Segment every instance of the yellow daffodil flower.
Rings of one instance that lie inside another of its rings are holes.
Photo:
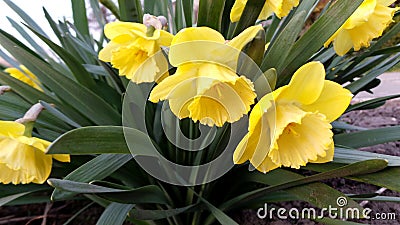
[[[45,152],[46,148],[50,145],[50,142],[37,138],[24,136],[25,126],[19,123],[10,121],[0,121],[0,183],[8,184],[9,183],[17,184],[38,183],[44,183],[50,174],[52,166],[52,158],[62,162],[69,162],[70,158],[69,155],[60,154],[58,155],[46,155]]]
[[[394,0],[365,0],[359,7],[340,28],[336,31],[334,35],[330,37],[324,46],[328,47],[331,42],[333,42],[334,49],[337,54],[341,56],[345,55],[353,47],[355,52],[364,47],[369,47],[370,41],[375,38],[380,37],[389,24],[393,22],[393,18],[395,11],[399,9],[387,7],[396,1]]]
[[[37,77],[29,70],[23,65],[20,65],[20,69],[22,69],[22,71],[21,71],[17,68],[8,68],[4,70],[4,71],[8,73],[13,77],[33,87],[38,90],[43,91],[39,85],[38,84],[40,83]]]
[[[293,76],[289,84],[280,88],[265,96],[257,103],[250,114],[249,125],[249,131],[241,141],[237,147],[234,153],[233,159],[236,164],[241,164],[248,160],[258,170],[264,173],[282,166],[294,168],[299,168],[309,162],[318,163],[324,163],[333,160],[334,147],[333,136],[330,123],[336,119],[343,113],[350,103],[352,95],[349,91],[333,81],[324,80],[325,72],[323,65],[319,62],[310,62],[298,69]]]
[[[169,46],[172,40],[173,35],[163,30],[158,29],[150,30],[144,25],[139,23],[123,22],[118,21],[106,25],[104,29],[106,37],[110,39],[110,41],[99,53],[99,59],[106,62],[110,62],[115,68],[119,69],[119,74],[126,77],[136,83],[159,81],[167,76],[168,66],[167,61],[161,52],[160,54],[161,46]],[[149,37],[149,30],[151,34]]]
[[[281,18],[287,16],[291,10],[299,4],[299,0],[266,0],[266,1],[258,18],[260,20],[264,20],[268,18],[272,13],[275,13],[278,18]],[[231,10],[230,16],[231,22],[235,22],[239,21],[247,2],[247,0],[236,0]]]
[[[250,105],[252,105],[256,96],[253,83],[249,79],[242,75],[238,76],[235,71],[237,62],[241,49],[255,37],[263,28],[259,25],[248,28],[232,40],[227,43],[224,38],[219,32],[207,27],[196,27],[183,29],[175,36],[172,42],[169,53],[169,60],[172,65],[177,67],[176,73],[168,77],[156,86],[152,91],[149,98],[150,101],[155,102],[168,99],[171,111],[180,119],[189,117],[193,120],[209,126],[221,126],[226,122],[234,122],[238,120],[250,110]]]

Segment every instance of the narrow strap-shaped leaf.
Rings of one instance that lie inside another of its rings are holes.
[[[388,100],[396,98],[400,98],[400,94],[395,94],[397,95],[393,95],[376,98],[369,100],[357,103],[351,105],[347,108],[346,112],[348,112],[356,110],[362,110],[367,109],[376,108],[376,105],[380,106],[383,102],[383,104]]]
[[[196,208],[196,204],[192,205],[191,205],[184,207],[171,209],[161,210],[147,210],[136,208],[131,211],[130,216],[131,217],[138,220],[156,220],[163,219],[178,215],[185,212],[189,211],[192,209]]]
[[[284,64],[286,67],[282,69],[280,81],[278,87],[289,81],[291,76],[294,72],[296,70],[323,46],[326,41],[336,32],[360,5],[364,0],[345,1],[347,0],[339,0],[328,9],[324,15],[319,18],[293,46],[290,51],[290,53]],[[265,71],[264,67],[260,68]]]
[[[367,130],[350,133],[344,133],[335,135],[334,138],[335,144],[343,145],[348,147],[357,148],[375,145],[393,141],[397,141],[400,140],[400,126],[394,126],[390,127],[387,127]]]
[[[20,193],[7,196],[3,197],[0,198],[0,207],[12,201],[17,199],[30,193],[32,192],[22,192],[24,193]]]
[[[230,39],[236,36],[246,29],[247,28],[255,24],[262,9],[265,3],[265,0],[248,0],[240,18],[240,19],[237,23],[235,29],[233,33],[233,36],[229,37]],[[198,15],[202,15],[204,14],[200,14]]]
[[[366,74],[361,78],[353,82],[346,86],[346,88],[350,90],[353,94],[358,92],[376,78],[400,62],[400,53],[398,53],[380,63],[377,67],[378,68],[372,70]]]
[[[91,74],[88,73],[80,62],[75,59],[75,57],[68,52],[63,48],[59,46],[53,42],[49,39],[32,29],[33,28],[27,27],[34,33],[50,47],[57,55],[61,57],[61,58],[66,64],[71,71],[77,81],[80,83],[93,91],[96,91],[96,84]]]
[[[398,156],[387,155],[375,153],[353,149],[349,149],[345,148],[335,147],[334,158],[333,162],[338,163],[343,163],[348,164],[362,161],[372,159],[380,159],[387,160],[388,162],[388,166],[400,166],[400,157]]]
[[[87,37],[89,37],[89,31],[87,15],[85,3],[85,0],[71,0],[72,9],[73,15],[74,24],[78,31],[83,35]]]
[[[128,154],[127,155],[123,154],[103,154],[95,158],[84,164],[66,176],[64,179],[73,181],[82,182],[89,182],[95,180],[101,180],[108,176],[124,165],[126,163],[132,159],[132,155]],[[64,192],[56,189],[53,192],[51,197],[53,200],[64,199],[71,197],[76,193],[68,192]]]
[[[134,22],[142,22],[143,18],[143,14],[141,4],[142,3],[138,0],[118,0],[119,8],[120,19],[123,21]]]
[[[68,132],[64,134],[54,141],[48,149],[47,153],[52,154],[102,154],[106,153],[121,154],[130,154],[129,150],[126,143],[122,127],[108,126],[96,126],[94,127],[85,127],[73,130]]]
[[[85,87],[65,76],[53,68],[48,64],[39,59],[28,52],[15,45],[12,41],[2,34],[0,34],[0,43],[22,63],[28,68],[44,83],[62,99],[71,106],[80,111],[84,115],[97,124],[119,124],[121,121],[121,115],[103,99]]]
[[[27,32],[16,22],[12,19],[8,17],[7,18],[11,24],[21,35],[35,50],[36,51],[44,58],[49,58],[48,54],[47,54],[41,46],[37,44]]]
[[[4,2],[18,14],[26,23],[32,27],[37,31],[47,37],[48,37],[46,34],[38,24],[27,14],[26,13],[25,11],[20,8],[10,0],[4,0]]]
[[[122,225],[124,222],[127,216],[129,211],[133,208],[132,204],[111,203],[102,214],[96,224],[97,225],[111,225],[109,224],[118,225]]]
[[[263,65],[261,66],[267,70],[271,68],[276,68],[279,73],[283,63],[288,55],[289,54],[289,50],[293,45],[302,29],[302,26],[298,26],[304,21],[306,17],[306,11],[301,11],[300,13],[296,14],[278,36],[270,45],[263,61],[263,63],[268,65]]]
[[[313,175],[307,177],[303,177],[294,173],[292,177],[295,179],[291,180],[289,178],[291,172],[278,169],[270,172],[268,176],[261,177],[261,173],[254,173],[247,178],[253,178],[253,181],[270,184],[274,185],[270,186],[246,193],[232,199],[224,203],[222,208],[230,207],[234,204],[243,204],[247,201],[256,199],[264,195],[275,191],[283,190],[290,191],[287,189],[295,187],[298,188],[306,187],[301,185],[308,184],[317,181],[339,177],[343,177],[353,175],[358,175],[376,172],[381,170],[387,167],[388,163],[386,160],[373,159],[360,162],[358,162],[321,173]],[[279,182],[279,176],[284,177],[291,181],[286,181],[282,183],[277,183],[273,184],[274,182]],[[357,203],[349,201],[348,207],[358,207]],[[328,202],[320,202],[320,205],[317,204],[318,207],[329,204]],[[297,195],[301,192],[290,192],[292,194]],[[316,201],[321,201],[322,198]],[[307,196],[306,199],[310,200]],[[274,181],[270,179],[276,179]],[[297,179],[293,177],[298,177]]]
[[[205,26],[209,27],[218,31],[220,31],[221,26],[221,22],[225,0],[200,0],[199,4],[198,23],[197,23],[199,27],[201,26]]]
[[[81,127],[80,125],[71,119],[60,111],[55,108],[46,102],[44,101],[39,101],[40,104],[49,112],[53,115],[58,118],[62,121],[72,126],[78,128],[76,127]]]

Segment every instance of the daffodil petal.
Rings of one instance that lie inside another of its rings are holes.
[[[348,30],[343,30],[339,31],[335,39],[333,44],[335,52],[340,56],[342,56],[346,54],[353,46],[353,43],[350,35]]]
[[[344,25],[344,29],[351,29],[367,21],[369,16],[373,13],[375,8],[377,4],[377,1],[375,0],[364,0],[363,2],[349,18],[345,23]]]
[[[320,156],[315,160],[310,160],[310,163],[325,163],[333,161],[334,153],[334,143],[333,140],[331,144],[326,151],[326,155],[324,157]]]
[[[249,27],[242,32],[237,36],[230,41],[229,40],[228,45],[239,50],[242,50],[245,45],[246,45],[253,40],[259,31],[263,30],[263,27],[260,25],[255,25],[257,26],[253,26]]]
[[[126,22],[122,22],[119,21],[106,24],[104,28],[104,32],[107,38],[111,39],[111,40],[119,36],[129,34],[134,34],[131,32],[146,33],[147,29],[145,25],[137,23]]]
[[[8,136],[14,137],[22,136],[25,130],[25,126],[20,123],[19,123],[12,121],[0,121],[0,139],[1,137],[1,136],[5,136],[10,137]]]
[[[237,22],[239,21],[244,9],[247,2],[247,0],[237,0],[235,1],[230,13],[230,18],[231,22]]]
[[[318,99],[310,105],[302,105],[301,108],[306,111],[312,112],[316,112],[324,114],[329,122],[336,120],[347,108],[353,96],[351,92],[340,85],[336,83],[331,81],[325,80],[322,92]]]
[[[316,101],[319,97],[321,93],[324,84],[325,74],[325,70],[323,64],[319,62],[309,62],[301,67],[296,71],[286,89],[283,89],[277,97],[277,100],[284,100],[297,101],[303,104],[307,105],[312,103]]]
[[[205,62],[218,63],[224,65],[228,64],[224,61],[230,61],[231,57],[226,57],[231,55],[230,51],[238,51],[224,44],[225,40],[223,36],[219,32],[207,27],[192,27],[190,28],[186,28],[180,31],[173,39],[170,47],[169,54],[169,60],[172,65],[177,67],[185,63],[194,62]],[[233,64],[230,68],[236,69]]]
[[[380,4],[384,6],[389,6],[395,2],[397,1],[395,0],[377,0],[378,4]]]
[[[299,4],[299,0],[269,0],[265,1],[267,2],[270,9],[275,13],[278,18],[281,18],[287,16],[291,10]]]
[[[271,157],[265,157],[264,161],[257,167],[256,168],[257,170],[261,172],[266,173],[270,171],[280,167],[281,166],[276,164],[269,158]]]

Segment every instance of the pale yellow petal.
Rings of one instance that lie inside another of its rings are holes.
[[[353,46],[353,43],[349,32],[351,32],[348,30],[341,30],[337,35],[335,39],[333,44],[335,52],[340,56],[342,56],[346,54]]]
[[[269,7],[268,2],[269,1],[266,1],[262,9],[258,18],[260,20],[265,20],[273,14],[273,12],[271,8]]]
[[[324,114],[329,122],[336,120],[347,108],[353,96],[351,92],[340,85],[334,82],[326,80],[324,83],[324,86],[320,96],[316,101],[309,105],[302,105],[301,108],[306,111],[313,112],[318,112]]]
[[[309,62],[301,67],[296,71],[286,89],[282,90],[276,100],[291,101],[296,101],[302,104],[310,104],[316,101],[319,97],[321,93],[324,84],[325,74],[325,70],[323,64],[319,62]]]
[[[193,27],[189,28],[186,28],[180,31],[173,39],[170,47],[169,54],[169,60],[172,66],[178,67],[183,64],[191,62],[206,62],[217,63],[223,65],[227,65],[232,59],[232,57],[228,57],[233,53],[230,52],[238,52],[237,50],[228,46],[224,44],[225,41],[223,36],[219,32],[207,27]],[[230,66],[232,69],[236,69],[235,64]]]
[[[324,157],[320,156],[315,160],[311,160],[308,162],[313,163],[325,163],[333,161],[334,153],[334,143],[333,140],[331,144],[326,151],[326,155]]]
[[[162,30],[160,32],[160,37],[158,41],[158,42],[160,45],[161,46],[170,46],[172,42],[174,36],[170,33],[166,31]]]
[[[364,0],[363,2],[350,17],[345,23],[344,25],[344,29],[353,29],[353,28],[362,24],[369,20],[369,16],[373,13],[377,4],[377,1],[375,0]]]
[[[281,166],[276,164],[272,161],[270,157],[265,157],[264,161],[257,167],[256,168],[257,170],[261,172],[266,173],[277,168],[281,167]]]
[[[129,35],[133,34],[133,32],[140,33],[146,33],[147,29],[145,25],[139,23],[123,22],[118,21],[106,24],[104,28],[104,32],[107,38],[111,39],[111,40],[119,36],[128,34]]]
[[[50,156],[54,157],[52,158],[54,159],[61,162],[70,162],[70,155],[66,154],[55,154]]]
[[[389,6],[395,2],[397,1],[395,0],[377,0],[377,3],[382,5],[385,6]]]
[[[253,26],[249,27],[242,32],[237,36],[230,41],[229,40],[228,45],[239,50],[242,50],[245,45],[246,45],[254,39],[258,32],[263,30],[263,27],[260,25],[255,25],[257,26]]]
[[[111,62],[113,53],[114,51],[118,50],[118,49],[121,45],[121,44],[113,42],[109,42],[99,53],[98,58],[99,56],[99,59],[105,62]]]
[[[148,59],[148,53],[140,49],[135,46],[132,45],[128,47],[121,47],[117,49],[119,50],[113,51],[112,61],[111,62],[113,66],[114,67],[118,69],[119,69],[119,74],[122,76],[126,76],[129,80],[133,77],[137,70],[142,64],[144,62]]]
[[[247,2],[247,0],[236,0],[231,10],[230,14],[230,18],[231,22],[237,22],[239,21],[244,9]]]
[[[23,134],[25,130],[25,126],[20,123],[19,123],[12,121],[0,121],[0,138],[1,136],[10,137],[17,137],[23,135]]]
[[[291,10],[299,4],[299,0],[269,0],[265,1],[267,2],[270,9],[275,13],[278,18],[281,18],[287,16]]]

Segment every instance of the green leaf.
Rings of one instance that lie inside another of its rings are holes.
[[[154,185],[150,185],[141,187],[134,189],[128,188],[120,189],[101,186],[82,182],[71,181],[67,180],[53,179],[48,179],[47,183],[59,190],[64,191],[76,193],[87,194],[96,194],[101,197],[114,202],[124,203],[131,204],[143,204],[150,203],[163,204],[167,204],[167,200],[159,187]]]
[[[375,106],[378,104],[384,103],[388,100],[400,97],[400,94],[395,94],[397,95],[393,95],[376,98],[369,100],[365,101],[350,105],[347,109],[346,112],[348,112],[356,110],[363,110],[367,109],[376,108]]]
[[[157,220],[167,218],[178,215],[185,212],[195,208],[196,205],[189,205],[189,206],[178,208],[163,210],[147,210],[136,208],[131,211],[130,216],[131,217],[138,220]]]
[[[81,127],[80,125],[58,110],[49,104],[43,101],[39,101],[40,104],[50,113],[59,119],[67,124],[68,124],[73,127]]]
[[[324,44],[342,25],[359,6],[364,0],[357,0],[351,1],[339,0],[328,9],[325,14],[318,19],[292,47],[284,65],[286,65],[278,76],[282,76],[280,81],[277,86],[281,86],[289,81],[292,74],[314,54],[321,48]],[[262,68],[263,72],[266,69]]]
[[[72,55],[63,48],[59,46],[53,42],[49,39],[32,29],[33,28],[27,27],[34,33],[54,51],[66,64],[71,71],[77,81],[84,86],[92,90],[92,91],[96,91],[96,84],[91,74],[89,74],[81,63],[74,58],[76,57]]]
[[[74,192],[77,193],[83,193],[88,194],[99,193],[118,192],[122,192],[127,190],[124,190],[112,188],[111,188],[95,185],[87,183],[66,180],[54,179],[52,178],[47,180],[47,183],[51,186],[57,189],[64,191]]]
[[[0,198],[0,207],[8,203],[21,197],[30,193],[32,192],[22,192],[24,193],[20,193],[7,196],[3,197]]]
[[[240,18],[240,19],[236,24],[236,26],[233,32],[233,35],[228,38],[231,39],[239,34],[247,28],[255,24],[262,9],[265,3],[265,0],[248,0]],[[202,15],[204,14],[200,14],[200,10],[198,15]]]
[[[145,1],[144,2],[144,13],[148,13],[152,15],[161,15],[167,18],[168,18],[168,3],[169,1],[151,0],[147,0]]]
[[[292,47],[303,27],[298,25],[304,22],[306,15],[306,11],[302,11],[293,17],[288,24],[277,37],[269,46],[261,66],[265,70],[272,68],[276,68],[279,74],[281,70],[284,62],[289,53],[290,48]]]
[[[99,196],[110,201],[115,202],[127,204],[147,204],[151,203],[158,204],[168,204],[168,202],[164,194],[158,186],[152,185],[147,185],[149,186],[145,186],[132,190],[123,191],[119,192],[101,193],[96,194]]]
[[[38,32],[47,37],[46,33],[42,30],[40,26],[27,14],[20,8],[10,0],[4,0],[4,2],[18,14],[26,23],[32,27]]]
[[[334,158],[333,162],[338,163],[343,163],[348,164],[362,161],[372,159],[380,159],[387,160],[388,162],[388,166],[400,166],[400,157],[375,153],[353,149],[349,149],[345,148],[335,147]]]
[[[99,0],[101,4],[103,4],[106,8],[110,10],[113,15],[119,20],[120,20],[120,15],[119,10],[118,8],[112,0]]]
[[[89,29],[87,15],[86,9],[85,0],[71,0],[72,10],[73,14],[73,18],[74,24],[78,31],[83,35],[87,37],[89,37]]]
[[[221,23],[225,1],[226,0],[200,0],[199,4],[198,21],[197,25],[198,27],[202,26],[206,26],[218,31],[222,30],[221,29]]]
[[[85,127],[76,129],[68,132],[64,134],[54,141],[49,147],[47,153],[50,154],[100,154],[106,153],[123,154],[130,154],[129,150],[126,143],[122,127],[106,126],[96,126],[94,127]],[[132,129],[132,132],[142,132]],[[141,140],[137,142],[140,144]],[[133,134],[132,136],[138,136]]]
[[[42,92],[15,78],[7,74],[2,71],[0,71],[0,82],[7,85],[11,87],[13,91],[19,95],[24,99],[31,104],[36,104],[39,100],[43,100],[54,103],[58,103],[60,102],[53,97],[49,96]]]
[[[141,5],[140,0],[118,0],[119,8],[120,19],[123,21],[134,22],[142,22],[143,18],[142,6]]]
[[[351,133],[344,133],[335,135],[334,138],[335,144],[355,148],[370,146],[400,140],[400,126],[392,126],[394,127],[389,127],[373,129],[362,131],[355,132]]]
[[[115,225],[122,225],[124,222],[127,216],[129,211],[133,208],[133,205],[129,204],[111,203],[102,214],[96,224],[97,225],[108,225],[112,224]]]
[[[341,121],[335,121],[331,123],[331,124],[333,128],[334,129],[351,130],[368,130],[368,128],[366,128],[362,127],[349,124],[346,123]]]
[[[21,35],[35,50],[37,52],[44,58],[49,58],[48,54],[45,52],[43,48],[39,45],[32,39],[31,35],[28,34],[19,24],[12,19],[8,17],[7,18],[12,25]]]
[[[369,174],[354,176],[350,176],[346,178],[375,185],[380,187],[384,187],[395,191],[400,192],[400,184],[398,181],[398,176],[400,173],[400,167],[389,167],[384,170]],[[342,166],[342,164],[332,163],[327,164],[309,164],[306,168],[313,171],[322,172],[331,170]]]
[[[16,58],[36,75],[40,81],[46,84],[50,88],[64,101],[69,103],[69,105],[78,110],[87,117],[97,124],[117,124],[121,123],[121,115],[104,100],[94,93],[85,87],[75,82],[51,67],[51,66],[15,45],[12,41],[2,34],[0,34],[0,43]]]
[[[377,66],[372,70],[370,71],[361,78],[351,83],[345,87],[345,88],[349,89],[352,93],[356,93],[366,86],[376,78],[400,62],[400,53],[398,53],[383,61]]]
[[[262,174],[257,172],[251,174],[246,177],[250,181],[272,185],[267,187],[258,189],[254,191],[248,192],[225,202],[220,208],[224,209],[227,207],[231,207],[235,204],[244,204],[249,201],[259,198],[268,193],[284,190],[291,194],[307,201],[319,207],[326,207],[333,202],[336,202],[337,197],[343,196],[341,193],[321,183],[311,184],[310,183],[326,179],[371,173],[382,170],[387,167],[388,162],[385,160],[372,159],[347,165],[321,173],[305,177],[289,171],[278,169],[271,171],[267,174]],[[346,207],[359,207],[357,203],[350,201]],[[325,193],[330,193],[329,197]],[[310,193],[310,191],[311,189],[315,189]]]
[[[105,178],[110,175],[126,163],[132,159],[132,155],[118,154],[103,154],[95,158],[84,164],[66,176],[64,179],[73,181],[82,182],[89,182],[95,180],[101,180]],[[52,194],[52,200],[56,200],[69,198],[75,195],[70,192],[65,192],[58,190],[54,190]]]

